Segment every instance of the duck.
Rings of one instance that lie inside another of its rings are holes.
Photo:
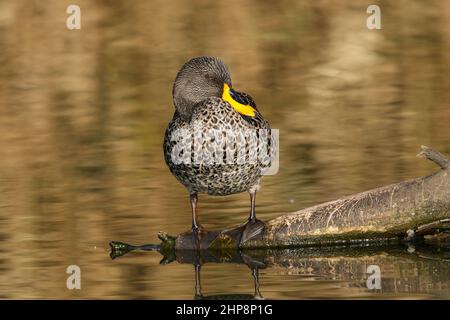
[[[256,193],[259,189],[262,177],[272,164],[276,148],[274,138],[269,123],[264,118],[250,95],[243,92],[236,91],[233,87],[228,66],[221,59],[214,57],[202,56],[193,58],[186,62],[177,73],[173,86],[172,93],[175,110],[172,118],[167,127],[164,137],[163,148],[165,161],[171,173],[188,191],[191,206],[193,234],[200,235],[203,228],[199,222],[197,210],[198,195],[203,193],[214,196],[223,196],[245,192],[249,193],[250,207],[248,218],[244,224],[244,230],[240,241],[245,242],[260,233],[265,225],[255,218]]]

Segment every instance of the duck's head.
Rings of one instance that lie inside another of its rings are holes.
[[[239,99],[233,99],[234,93],[231,82],[231,76],[228,68],[222,60],[214,57],[197,57],[190,60],[184,64],[178,73],[173,86],[173,94],[174,104],[180,116],[186,119],[190,118],[194,109],[195,105],[204,100],[211,97],[219,97],[229,102],[235,109],[239,111]]]
[[[178,73],[173,88],[173,94],[174,104],[178,112],[182,117],[186,118],[190,117],[196,104],[210,97],[221,97],[223,92],[224,85],[226,84],[231,87],[231,77],[228,69],[224,62],[217,58],[213,57],[197,57],[190,60],[184,64]]]

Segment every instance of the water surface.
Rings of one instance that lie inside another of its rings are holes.
[[[450,155],[450,4],[446,1],[397,1],[390,3],[381,1],[383,30],[367,30],[365,1],[315,1],[294,4],[290,1],[267,2],[147,1],[77,1],[82,10],[82,30],[69,32],[65,27],[67,1],[0,1],[0,298],[192,298],[194,294],[194,266],[188,263],[158,264],[162,257],[156,252],[132,253],[111,261],[107,242],[115,240],[138,244],[156,242],[160,229],[174,235],[190,227],[190,209],[186,191],[167,170],[162,155],[163,132],[173,113],[171,86],[179,67],[192,56],[209,55],[221,57],[230,67],[235,88],[250,93],[273,128],[280,128],[280,169],[277,175],[264,178],[257,200],[257,216],[264,220],[345,195],[431,173],[436,167],[414,156],[422,143]],[[349,256],[341,251],[318,253],[311,259],[300,252],[286,258],[305,264],[306,271],[274,265],[259,270],[262,295],[267,298],[450,298],[450,273],[445,247],[428,259],[402,248],[400,254],[391,250],[369,251]],[[241,263],[211,263],[202,267],[202,287],[206,294],[246,294],[254,292],[250,267]],[[208,228],[220,228],[242,222],[248,214],[248,195],[242,194],[224,197],[199,196],[200,221]],[[369,264],[380,264],[383,277],[382,290],[367,290],[364,272]],[[74,263],[82,269],[82,290],[67,290],[65,269]],[[356,270],[356,277],[347,271],[347,264]]]

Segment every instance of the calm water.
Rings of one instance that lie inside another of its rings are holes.
[[[179,257],[179,261],[160,266],[161,256],[155,252],[133,252],[111,261],[108,242],[115,239],[133,244],[156,243],[158,230],[176,234],[190,227],[190,208],[186,192],[165,167],[161,147],[164,130],[173,113],[171,86],[178,68],[193,55],[218,55],[230,66],[235,88],[250,93],[273,128],[280,128],[280,169],[277,175],[264,178],[257,200],[257,216],[265,220],[340,196],[434,172],[436,167],[414,156],[422,143],[450,155],[450,3],[446,1],[413,2],[409,1],[381,2],[383,31],[366,29],[366,1],[324,1],[296,4],[286,1],[215,2],[197,1],[77,1],[82,11],[82,30],[69,32],[65,27],[66,8],[72,1],[7,1],[0,1],[0,298],[193,298],[195,293],[195,269],[190,259]],[[245,254],[257,261],[261,295],[266,298],[450,298],[450,264],[447,249],[401,248],[324,249]],[[200,273],[203,294],[254,294],[253,265],[239,255],[222,263],[206,263]],[[219,228],[244,221],[249,206],[246,194],[223,197],[200,196],[199,202],[200,219],[207,228]],[[75,264],[82,270],[82,290],[66,290],[66,267]],[[367,266],[380,265],[383,289],[372,291],[366,288]]]

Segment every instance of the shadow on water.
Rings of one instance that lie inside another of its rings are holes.
[[[165,250],[158,245],[149,245],[135,246],[114,241],[110,243],[111,248],[110,257],[116,259],[137,251],[158,251],[163,257],[159,264],[166,265],[176,261],[180,264],[192,264],[194,268],[194,299],[265,299],[260,291],[260,270],[274,270],[278,278],[284,275],[295,275],[313,279],[325,281],[329,280],[338,283],[347,283],[351,286],[369,291],[381,293],[385,295],[406,293],[411,294],[427,294],[440,291],[444,292],[450,290],[450,248],[448,244],[441,246],[423,244],[390,246],[343,246],[317,247],[290,249],[252,250],[233,250],[219,251],[205,250],[197,251],[179,250]],[[231,293],[208,295],[203,295],[201,283],[201,270],[207,264],[242,264],[248,267],[254,283],[253,294],[235,294]]]

